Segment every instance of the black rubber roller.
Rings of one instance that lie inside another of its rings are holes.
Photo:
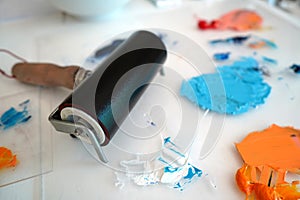
[[[61,120],[72,120],[76,123],[77,118],[81,118],[91,130],[97,133],[101,145],[106,145],[117,131],[120,125],[128,115],[130,111],[137,102],[151,81],[161,69],[166,59],[167,55],[166,47],[158,36],[148,31],[139,31],[134,33],[107,57],[97,68],[90,77],[81,84],[59,107],[55,116]]]

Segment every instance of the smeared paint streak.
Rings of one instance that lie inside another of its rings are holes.
[[[10,149],[9,149],[5,147],[0,147],[0,170],[3,169],[7,168],[14,167],[17,165],[18,161],[16,155],[13,155],[13,154]]]
[[[243,31],[259,29],[261,27],[263,19],[262,18],[259,14],[254,11],[249,10],[245,9],[238,9],[229,12],[223,15],[218,19],[208,22],[202,19],[198,21],[198,28],[202,30],[213,29],[220,30],[224,30],[229,29],[237,31]]]
[[[245,36],[238,36],[230,37],[223,39],[218,39],[212,40],[209,42],[211,45],[222,44],[232,44],[241,45],[248,40],[251,36],[252,35],[249,35]]]
[[[224,113],[234,115],[244,113],[264,103],[266,98],[268,97],[271,91],[271,87],[266,83],[265,83],[257,61],[251,57],[242,57],[241,59],[234,62],[232,65],[217,67],[217,72],[210,74],[204,74],[200,76],[192,78],[190,80],[182,82],[180,94],[199,106],[204,110],[208,109],[220,113]],[[225,90],[225,96],[223,96],[222,88],[215,85],[216,80],[221,79]],[[214,94],[210,92],[214,90]]]
[[[148,170],[149,172],[140,173],[136,174],[129,170],[134,166],[134,168],[142,166],[145,168],[146,166],[145,161],[141,161],[138,159],[130,161],[122,161],[120,164],[126,168],[126,177],[125,177],[121,177],[118,173],[117,175],[118,182],[115,184],[121,187],[124,187],[124,180],[127,178],[133,181],[136,185],[143,186],[162,184],[182,191],[186,188],[187,185],[197,178],[201,177],[203,171],[199,169],[187,162],[186,163],[187,159],[184,154],[177,150],[178,148],[174,142],[172,142],[170,136],[164,139],[162,151],[170,151],[177,155],[170,161],[166,158],[163,154],[159,156],[153,161],[151,161],[155,163],[149,163],[146,165],[155,166],[162,166],[158,165],[157,161],[165,166],[161,168]],[[176,163],[174,161],[178,156],[186,161],[182,164]]]
[[[277,65],[278,63],[276,59],[275,61],[275,59],[264,56],[262,56],[262,60],[267,63],[270,64]]]
[[[300,150],[298,142],[300,138],[300,131],[291,127],[281,127],[273,124],[273,125],[266,129],[265,130],[251,133],[240,143],[236,144],[237,149],[244,160],[244,166],[238,170],[236,174],[236,181],[238,186],[246,195],[249,200],[254,198],[262,200],[291,199],[300,199],[300,192],[296,187],[300,188],[299,180],[289,183],[285,181],[285,176],[288,171],[292,173],[299,173],[300,167]]]
[[[161,182],[166,184],[170,184],[173,188],[178,189],[181,191],[183,191],[186,185],[192,182],[192,180],[198,177],[201,177],[203,171],[195,167],[190,164],[186,164],[186,165],[177,168],[167,167],[164,168],[164,172],[161,178]]]
[[[223,45],[233,44],[236,45],[242,45],[252,49],[258,49],[265,48],[276,49],[278,48],[275,42],[274,42],[270,40],[253,35],[249,35],[245,36],[241,35],[236,35],[238,36],[234,36],[222,39],[216,39],[209,41],[209,44],[214,45],[218,45],[216,44]]]
[[[214,60],[219,61],[224,61],[229,59],[230,53],[231,52],[227,52],[225,53],[215,53],[213,56]]]
[[[290,68],[290,69],[294,71],[294,73],[300,74],[300,65],[296,64],[294,64],[288,68]]]
[[[248,48],[249,47],[253,49],[259,49],[264,48],[268,47],[266,48],[276,49],[278,48],[275,42],[272,41],[267,39],[258,37],[256,36],[254,41],[253,41],[248,44]]]
[[[19,124],[24,123],[30,120],[32,116],[29,114],[28,109],[28,105],[30,101],[31,100],[27,100],[19,104],[19,107],[22,109],[19,111],[15,109],[17,108],[12,107],[3,113],[0,117],[0,130],[6,130],[15,126]]]

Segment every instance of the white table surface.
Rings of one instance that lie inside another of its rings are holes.
[[[38,177],[0,188],[0,199],[94,199],[231,199],[244,199],[244,194],[239,191],[235,182],[235,171],[242,166],[242,161],[234,146],[235,142],[241,141],[249,132],[266,128],[273,123],[284,126],[293,126],[300,129],[300,77],[292,76],[284,77],[285,83],[279,82],[276,76],[265,79],[272,87],[272,92],[265,105],[261,106],[257,109],[240,116],[228,116],[225,121],[221,138],[213,151],[208,157],[201,161],[210,171],[216,179],[217,189],[209,188],[208,183],[200,179],[182,192],[162,186],[142,187],[127,184],[122,190],[115,186],[116,179],[113,170],[99,164],[89,156],[78,140],[71,139],[68,135],[59,133],[52,129],[53,147],[53,164],[52,171],[42,176]],[[0,48],[9,49],[30,61],[52,62],[63,65],[72,64],[82,65],[84,61],[100,44],[116,34],[129,30],[148,28],[162,28],[178,32],[187,36],[202,46],[210,55],[217,50],[207,45],[208,39],[224,37],[239,34],[231,31],[206,31],[202,32],[197,29],[194,14],[210,19],[216,18],[221,14],[235,8],[250,8],[255,9],[264,17],[264,25],[273,27],[269,31],[250,32],[257,35],[274,40],[279,45],[279,50],[260,50],[261,54],[278,59],[278,65],[274,71],[280,71],[295,63],[300,63],[300,56],[299,52],[300,42],[299,38],[300,32],[299,20],[273,8],[267,8],[263,2],[257,1],[220,1],[185,1],[181,7],[165,10],[155,8],[149,1],[135,0],[129,3],[119,15],[112,19],[108,20],[84,22],[68,16],[64,18],[60,13],[4,23],[0,24]],[[71,92],[61,88],[56,88],[48,91],[53,98],[48,101],[53,109]]]

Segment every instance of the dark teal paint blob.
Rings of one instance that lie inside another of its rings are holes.
[[[294,71],[294,73],[300,74],[300,65],[294,64],[291,66],[290,65],[290,69]]]
[[[235,115],[244,113],[260,105],[265,103],[265,99],[270,95],[271,88],[268,84],[264,82],[262,74],[260,70],[258,62],[253,57],[243,57],[239,60],[235,61],[232,65],[217,67],[217,73],[206,74],[196,77],[182,83],[180,94],[199,106],[203,109],[208,109],[215,112]],[[214,84],[214,80],[218,80],[221,77],[224,89]],[[222,96],[217,97],[218,93]],[[225,89],[225,93],[221,92]],[[226,102],[224,106],[224,101]],[[225,94],[225,96],[221,97]]]

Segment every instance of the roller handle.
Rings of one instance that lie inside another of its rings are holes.
[[[56,86],[65,87],[71,89],[75,88],[74,87],[75,76],[78,71],[81,67],[72,65],[63,67],[55,64],[47,63],[36,63],[25,62],[21,63],[16,63],[12,68],[12,75],[19,81],[24,83],[42,86]]]

